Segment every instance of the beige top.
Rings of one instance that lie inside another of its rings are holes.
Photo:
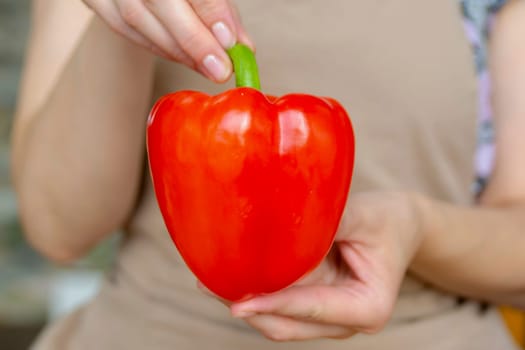
[[[335,97],[346,107],[352,118],[357,138],[356,163],[352,192],[375,190],[415,190],[446,201],[465,204],[470,202],[476,132],[476,88],[472,54],[465,36],[458,4],[454,1],[432,0],[364,1],[290,0],[286,1],[238,0],[244,22],[257,43],[257,54],[264,91],[277,95],[289,92],[302,92]],[[410,277],[405,279],[393,318],[386,330],[375,336],[357,336],[348,340],[293,343],[271,343],[241,321],[230,318],[224,306],[197,291],[194,278],[181,260],[166,231],[155,200],[151,184],[146,176],[144,191],[135,215],[129,225],[129,236],[122,245],[116,265],[96,299],[87,306],[51,326],[42,336],[34,349],[159,349],[291,349],[426,349],[454,350],[465,349],[515,349],[494,309],[482,313],[475,303],[458,304],[455,297],[438,292]],[[155,97],[171,91],[188,88],[216,92],[225,86],[214,86],[187,69],[165,62],[159,62],[156,82]]]

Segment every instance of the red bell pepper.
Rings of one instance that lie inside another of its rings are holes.
[[[193,91],[181,91],[164,96],[155,104],[148,118],[147,141],[150,169],[159,206],[168,230],[183,259],[191,270],[205,286],[222,298],[233,301],[257,294],[274,292],[289,285],[317,266],[330,249],[344,208],[351,181],[354,159],[354,137],[350,119],[341,105],[333,99],[316,97],[303,94],[291,94],[278,98],[266,96],[260,91],[254,55],[246,46],[236,45],[229,53],[234,65],[238,87],[215,96]]]

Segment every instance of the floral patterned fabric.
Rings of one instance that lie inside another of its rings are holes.
[[[477,196],[482,192],[491,174],[494,156],[494,133],[493,118],[490,100],[491,91],[487,60],[488,60],[488,41],[490,33],[491,21],[493,16],[508,0],[460,0],[460,4],[464,19],[466,34],[472,46],[475,62],[479,88],[478,113],[478,144],[475,162],[476,172],[476,178],[474,184],[474,192]]]

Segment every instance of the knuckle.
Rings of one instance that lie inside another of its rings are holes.
[[[142,17],[142,8],[135,3],[131,2],[125,2],[120,6],[119,11],[122,18],[126,23],[134,27],[140,24]]]
[[[174,60],[178,62],[181,62],[185,57],[185,55],[180,48],[176,45],[170,48],[164,49],[167,54]]]
[[[178,51],[172,51],[169,55],[173,60],[186,66],[191,69],[196,69],[196,65],[194,61],[192,60],[186,55],[181,51],[177,50]]]
[[[193,6],[200,9],[215,9],[225,5],[225,1],[215,0],[192,0]]]
[[[277,319],[274,319],[270,322],[266,322],[264,326],[260,327],[257,327],[266,338],[274,342],[284,342],[292,340],[295,340],[294,335],[297,331],[293,325],[286,321]]]
[[[319,321],[322,319],[323,311],[323,306],[320,304],[312,308],[306,316],[306,319],[310,321]]]
[[[91,2],[92,1],[86,0],[82,0],[82,1],[85,5],[88,8],[92,10],[93,10],[93,6]]]
[[[281,330],[273,330],[271,331],[265,331],[263,334],[266,338],[274,342],[284,342],[290,340],[287,334]]]
[[[203,52],[203,43],[204,39],[199,31],[190,31],[183,36],[178,42],[180,46],[186,53],[192,57],[197,57],[202,50]]]
[[[384,329],[390,318],[391,314],[393,310],[393,304],[383,298],[383,302],[379,301],[374,303],[374,307],[371,308],[371,315],[364,330],[364,333],[371,334],[375,334],[379,332]]]
[[[167,54],[173,59],[173,60],[179,63],[185,63],[186,61],[186,59],[184,55],[179,52],[176,52],[172,51]]]
[[[150,42],[143,44],[142,46],[147,50],[151,52],[158,52],[160,54],[164,54],[156,45]]]
[[[363,330],[363,333],[367,334],[372,335],[379,333],[384,327],[384,325],[383,324],[375,323],[374,324],[370,326]]]
[[[222,14],[227,10],[227,4],[225,1],[211,0],[194,0],[193,5],[198,15],[204,18],[210,18],[217,17]]]
[[[305,315],[297,315],[304,318],[309,321],[322,321],[325,310],[325,305],[324,301],[330,296],[325,293],[323,289],[319,289],[314,292],[313,300],[316,300],[317,302],[312,304],[308,310]]]
[[[128,32],[126,26],[123,22],[117,21],[112,21],[108,22],[109,27],[116,33],[122,36],[126,37]]]
[[[324,307],[322,303],[318,303],[314,305],[304,314],[302,315],[298,315],[296,316],[300,317],[306,321],[313,322],[322,321],[324,312]],[[318,299],[321,300],[323,299]]]
[[[146,7],[151,8],[155,7],[158,4],[156,0],[142,0],[144,5],[146,5]]]

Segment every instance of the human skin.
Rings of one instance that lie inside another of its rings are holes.
[[[525,165],[522,159],[525,143],[525,100],[518,95],[525,89],[525,45],[525,2],[512,0],[497,17],[491,39],[490,52],[496,134],[496,160],[494,173],[479,203],[469,207],[442,202],[418,193],[392,192],[363,193],[351,196],[338,232],[334,249],[318,269],[295,285],[280,292],[229,305],[233,316],[242,318],[268,338],[281,341],[326,337],[343,338],[359,332],[373,333],[381,329],[390,317],[403,277],[409,271],[438,288],[467,297],[525,308],[525,275],[521,272],[525,262]],[[136,202],[144,162],[144,117],[147,113],[153,76],[153,56],[126,39],[133,35],[112,26],[120,35],[113,34],[102,20],[94,18],[80,3],[57,0],[35,0],[33,26],[14,126],[12,168],[22,221],[29,241],[51,259],[64,263],[75,260],[128,221]],[[185,57],[172,53],[172,57],[214,79],[196,63],[211,54],[221,56],[218,38],[210,39],[212,21],[201,21],[206,24],[194,38],[203,38],[197,54],[183,50]],[[147,48],[164,55],[168,54],[158,39],[163,36],[135,23],[134,31],[156,44]]]
[[[165,58],[177,61],[201,73],[208,78],[217,82],[224,82],[232,74],[232,66],[229,59],[224,50],[230,48],[238,41],[254,48],[243,27],[235,7],[229,0],[83,0],[83,2],[96,12],[112,29],[128,39],[152,52]]]

